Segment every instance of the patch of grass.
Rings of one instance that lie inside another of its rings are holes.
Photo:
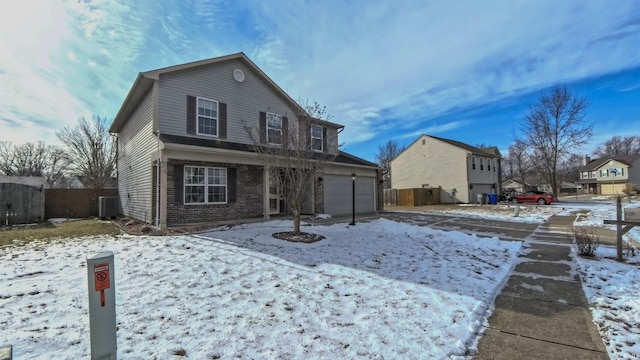
[[[88,236],[107,235],[117,235],[121,233],[120,229],[111,222],[94,219],[88,219],[84,220],[70,221],[55,224],[47,223],[39,224],[32,226],[14,226],[13,228],[0,231],[0,246],[4,246],[12,244],[23,244],[35,240],[40,240],[52,238],[72,238]]]

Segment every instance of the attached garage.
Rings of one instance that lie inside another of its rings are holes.
[[[478,203],[478,195],[487,194],[489,194],[495,192],[492,185],[490,184],[473,184],[473,188],[470,192],[470,196],[469,203]],[[484,198],[482,202],[486,202],[486,198]]]
[[[325,213],[332,215],[346,215],[352,213],[352,180],[351,176],[339,175],[327,175],[324,179],[324,203]],[[376,178],[360,176],[356,178],[355,187],[355,213],[372,213],[376,211]]]
[[[601,194],[624,194],[625,184],[623,183],[618,183],[610,184],[605,183],[601,184]]]

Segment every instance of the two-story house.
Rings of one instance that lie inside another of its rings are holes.
[[[270,168],[255,150],[255,142],[247,128],[257,132],[262,146],[282,146],[287,133],[296,129],[309,129],[310,144],[314,151],[328,155],[331,163],[307,186],[308,192],[303,211],[308,214],[346,215],[352,212],[352,197],[356,198],[356,213],[374,212],[381,208],[380,168],[374,164],[341,151],[338,146],[338,133],[344,128],[340,124],[298,115],[307,113],[243,53],[229,55],[140,73],[133,84],[109,130],[118,137],[118,189],[124,215],[163,227],[183,224],[225,222],[254,218],[270,219],[270,215],[287,212],[282,203],[282,188],[278,183],[277,169]],[[352,181],[355,181],[356,194],[352,196]]]
[[[623,194],[625,189],[629,184],[640,185],[640,154],[621,156],[607,158],[591,159],[586,155],[584,159],[584,165],[579,169],[580,177],[579,183],[586,192],[594,194]]]
[[[482,198],[483,194],[499,193],[500,173],[499,163],[500,155],[496,148],[482,149],[457,141],[426,135],[422,135],[391,161],[391,171],[393,175],[391,181],[392,188],[400,189],[430,187],[432,188],[441,187],[441,202],[446,203],[477,203],[478,195]]]

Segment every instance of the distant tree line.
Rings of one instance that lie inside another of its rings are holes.
[[[81,116],[75,126],[66,126],[56,134],[63,145],[59,146],[48,144],[41,141],[33,143],[15,144],[5,141],[0,141],[0,174],[10,176],[32,176],[43,177],[50,187],[69,187],[73,178],[81,178],[86,186],[99,189],[103,189],[107,183],[116,173],[116,141],[108,132],[108,120],[94,115],[90,121]]]

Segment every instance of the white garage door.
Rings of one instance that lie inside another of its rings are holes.
[[[344,215],[352,213],[352,180],[350,176],[333,175],[329,175],[324,178],[324,201],[325,213],[333,215]],[[365,177],[357,177],[355,185],[355,209],[356,213],[370,213],[375,211],[375,178]]]

